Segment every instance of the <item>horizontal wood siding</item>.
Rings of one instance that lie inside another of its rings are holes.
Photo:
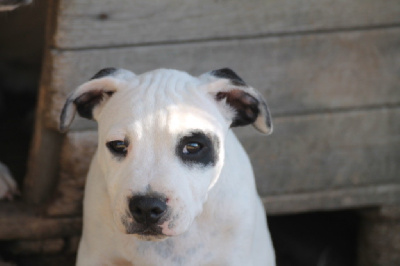
[[[199,0],[183,1],[139,0],[135,1],[127,0],[70,0],[60,2],[58,10],[58,17],[53,39],[54,46],[60,48],[105,47],[160,42],[175,42],[180,41],[210,39],[232,38],[280,33],[286,33],[375,26],[380,25],[392,25],[400,22],[400,5],[398,0],[296,0],[245,0]]]
[[[127,68],[140,73],[156,68],[175,68],[184,70],[196,75],[217,68],[228,66],[235,70],[247,82],[261,91],[266,98],[274,115],[286,115],[349,108],[357,108],[365,106],[400,104],[400,28],[392,29],[281,37],[185,44],[73,51],[53,51],[54,70],[49,91],[49,104],[46,121],[48,126],[57,129],[60,111],[68,94],[102,68],[111,66]],[[93,123],[79,122],[72,127],[76,129],[86,129],[95,127]]]
[[[352,207],[379,204],[387,198],[392,197],[400,202],[400,195],[393,194],[378,193],[374,196],[361,198],[362,188],[375,186],[380,187],[390,184],[396,184],[400,186],[398,175],[400,171],[400,150],[392,147],[400,147],[400,108],[394,108],[327,114],[320,114],[295,117],[285,117],[275,119],[275,132],[270,136],[266,137],[259,134],[251,127],[236,130],[237,134],[248,152],[255,171],[257,186],[260,194],[266,201],[274,203],[270,208],[270,213],[283,212],[290,212],[320,209],[326,204],[331,208]],[[80,212],[83,185],[85,174],[89,166],[89,159],[95,150],[97,134],[93,132],[70,132],[67,136],[62,155],[63,160],[61,182],[58,188],[58,199],[50,212],[53,216]],[[301,204],[290,205],[287,200],[297,198],[301,199]],[[346,200],[343,195],[351,196],[352,191],[357,192],[354,196],[354,200]],[[367,192],[372,195],[381,190],[368,188]],[[61,207],[69,202],[66,209]],[[74,195],[72,201],[69,195]],[[291,198],[287,195],[296,195]],[[321,191],[329,192],[327,195]]]
[[[373,185],[364,187],[346,188],[334,190],[324,190],[315,192],[307,193],[266,196],[262,198],[265,207],[268,214],[276,215],[281,214],[297,213],[315,211],[323,211],[360,208],[367,208],[400,204],[400,185],[398,184]]]
[[[35,213],[35,209],[30,206],[24,205],[19,202],[9,203],[11,202],[0,202],[0,240],[9,240],[22,239],[26,240],[43,239],[65,237],[80,235],[82,227],[82,218],[80,217],[51,218],[40,216]]]
[[[326,114],[321,114],[280,118],[275,120],[275,130],[271,136],[265,137],[253,132],[249,132],[251,128],[243,129],[238,134],[250,156],[256,176],[259,193],[263,196],[316,191],[330,189],[357,187],[375,184],[400,183],[399,175],[400,169],[400,150],[392,147],[400,147],[400,108],[393,109],[383,109]]]

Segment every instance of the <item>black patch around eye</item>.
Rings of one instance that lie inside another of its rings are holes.
[[[204,133],[200,131],[195,131],[181,137],[178,141],[175,152],[178,157],[181,161],[187,165],[192,166],[214,166],[218,160],[218,156],[219,144],[218,138],[214,135]],[[185,146],[192,143],[198,143],[201,145],[201,149],[195,153],[183,153]]]

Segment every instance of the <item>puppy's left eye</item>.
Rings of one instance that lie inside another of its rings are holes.
[[[202,150],[203,146],[203,145],[197,142],[191,142],[187,144],[183,147],[182,153],[187,155],[192,154],[198,153],[198,152]]]
[[[107,146],[111,153],[112,153],[117,156],[126,156],[128,148],[128,144],[126,141],[116,140],[114,141],[107,142],[106,146]]]
[[[202,166],[215,165],[218,158],[216,152],[218,148],[219,144],[218,139],[210,134],[210,135],[205,133],[201,131],[195,131],[193,132],[189,132],[178,140],[175,152],[178,157],[185,164],[190,167],[195,166]]]

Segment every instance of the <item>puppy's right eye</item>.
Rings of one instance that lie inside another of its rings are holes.
[[[126,141],[116,140],[114,141],[107,142],[106,146],[107,146],[111,153],[112,153],[117,156],[126,156],[128,148],[128,144]]]

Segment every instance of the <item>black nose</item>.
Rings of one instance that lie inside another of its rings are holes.
[[[129,204],[129,208],[131,213],[133,217],[137,223],[150,225],[158,222],[162,216],[166,213],[167,206],[165,202],[158,198],[143,196],[136,196],[131,198]]]

